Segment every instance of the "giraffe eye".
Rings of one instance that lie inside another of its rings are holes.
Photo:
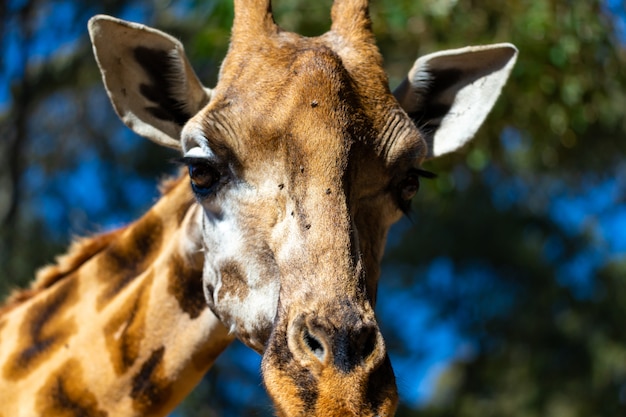
[[[221,178],[221,175],[218,169],[211,164],[204,160],[185,158],[183,162],[188,166],[189,175],[193,191],[200,197],[206,197],[213,193]]]
[[[408,201],[412,199],[416,195],[419,190],[420,185],[419,176],[415,173],[409,173],[409,175],[403,180],[401,184],[400,195],[401,200]]]
[[[416,195],[420,187],[420,177],[431,179],[436,177],[436,174],[420,169],[414,168],[409,171],[404,179],[399,183],[398,198],[398,202],[401,210],[406,214],[410,213],[411,202],[412,198]]]

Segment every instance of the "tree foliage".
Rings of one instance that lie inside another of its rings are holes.
[[[626,307],[626,139],[626,54],[623,29],[626,12],[614,1],[516,0],[504,3],[496,0],[378,0],[371,5],[374,27],[393,86],[398,84],[419,54],[471,44],[512,42],[521,50],[518,63],[497,105],[474,142],[456,154],[427,164],[439,177],[425,184],[415,201],[412,219],[392,231],[378,309],[400,380],[403,416],[621,416],[626,408],[626,335],[622,324]],[[233,10],[230,1],[79,1],[24,0],[0,4],[0,32],[3,52],[0,73],[0,262],[4,271],[0,291],[5,294],[16,285],[26,285],[38,267],[54,258],[75,234],[85,234],[128,222],[148,207],[156,196],[156,179],[174,169],[167,163],[172,154],[133,135],[115,117],[102,87],[86,34],[86,20],[95,13],[106,13],[150,24],[180,37],[200,77],[212,86],[227,48]],[[236,344],[177,413],[184,415],[271,415],[270,407],[259,385],[257,357]],[[330,1],[275,0],[275,13],[281,26],[308,35],[322,34],[329,26]],[[426,397],[407,389],[425,377],[411,366],[432,366],[432,351],[448,349],[454,345]],[[453,341],[432,342],[434,328],[452,328]],[[421,326],[411,317],[427,310]],[[400,298],[410,308],[398,309]]]

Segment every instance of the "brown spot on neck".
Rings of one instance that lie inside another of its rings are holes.
[[[139,288],[132,294],[104,327],[104,333],[107,347],[115,372],[120,375],[127,371],[135,362],[139,356],[140,352],[141,343],[144,338],[146,322],[150,293],[150,289],[154,280],[152,272],[148,277],[144,278]]]
[[[85,417],[107,417],[108,413],[99,408],[97,398],[88,388],[88,384],[84,381],[82,368],[80,362],[75,359],[71,359],[66,362],[57,370],[51,374],[42,387],[36,394],[36,410],[41,416],[74,417],[78,416]]]
[[[78,283],[75,276],[67,278],[48,293],[45,297],[31,305],[24,316],[19,332],[20,343],[18,348],[7,360],[3,369],[5,378],[14,380],[20,379],[32,372],[58,350],[77,330],[75,319],[68,315],[68,311],[78,300]]]
[[[119,239],[109,246],[99,259],[99,279],[105,284],[105,288],[97,300],[97,307],[100,311],[104,306],[130,283],[147,269],[148,269],[157,256],[162,245],[164,229],[162,221],[156,213],[150,211],[141,219],[130,227]]]
[[[139,371],[132,379],[132,387],[130,395],[133,400],[133,408],[143,415],[155,415],[167,405],[173,393],[172,384],[165,375],[163,359],[166,348],[162,346],[152,352],[150,356],[142,365]]]

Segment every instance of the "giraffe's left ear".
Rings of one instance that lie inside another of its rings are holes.
[[[106,89],[116,111],[125,124],[137,133],[159,144],[180,150],[180,132],[187,121],[209,102],[212,90],[203,87],[190,65],[180,42],[167,34],[145,26],[102,15],[98,15],[90,19],[88,26],[95,56],[101,71]]]
[[[484,46],[474,46],[439,52],[427,55],[418,59],[404,81],[394,92],[395,97],[425,136],[429,149],[429,157],[436,157],[455,150],[465,144],[473,137],[493,106],[509,76],[517,57],[517,49],[511,44],[504,43]]]

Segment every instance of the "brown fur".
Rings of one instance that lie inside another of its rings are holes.
[[[235,336],[262,355],[263,380],[280,416],[392,416],[396,410],[397,394],[394,375],[374,310],[381,260],[387,231],[409,205],[417,187],[418,165],[429,155],[428,132],[419,131],[411,116],[429,113],[423,107],[433,104],[433,129],[448,139],[435,141],[435,155],[456,149],[471,137],[495,100],[512,64],[514,47],[496,45],[432,54],[413,67],[398,96],[392,95],[371,30],[367,0],[335,0],[330,32],[312,39],[283,31],[273,22],[270,0],[235,0],[235,18],[229,52],[221,67],[218,85],[211,91],[199,84],[178,40],[154,29],[104,16],[93,17],[89,24],[90,36],[109,96],[121,119],[137,133],[184,152],[196,200],[181,179],[165,186],[169,191],[145,216],[125,229],[77,243],[68,256],[41,273],[34,287],[15,297],[0,319],[0,354],[4,379],[0,379],[0,402],[12,410],[31,400],[36,389],[52,397],[39,412],[63,414],[68,407],[90,415],[166,415],[186,394]],[[70,383],[66,366],[81,358],[72,376],[90,390],[80,390]],[[476,112],[470,111],[479,96],[487,103]],[[431,74],[444,81],[431,89]]]
[[[146,331],[145,327],[146,323],[150,290],[154,279],[154,274],[150,273],[149,277],[144,280],[134,295],[126,300],[122,307],[117,310],[110,320],[105,324],[104,331],[111,360],[116,373],[120,376],[129,370],[135,363],[141,353],[141,343],[145,336]]]
[[[56,417],[73,417],[77,416],[90,417],[107,417],[108,413],[98,408],[98,400],[94,394],[84,383],[82,365],[78,360],[70,359],[59,368],[55,373],[51,374],[41,389],[37,392],[37,407],[41,415],[53,415]]]
[[[4,365],[3,372],[4,377],[11,380],[18,380],[32,372],[65,344],[68,339],[77,331],[77,324],[75,319],[66,315],[67,310],[78,300],[78,287],[72,275],[58,285],[55,292],[48,297],[37,301],[30,306],[27,311],[20,327],[20,344],[18,348]]]

